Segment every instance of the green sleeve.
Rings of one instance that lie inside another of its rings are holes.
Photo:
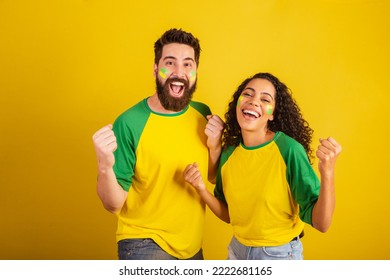
[[[276,141],[287,167],[287,179],[294,199],[299,205],[299,215],[302,221],[311,225],[312,225],[312,211],[315,204],[317,202],[320,188],[320,183],[318,178],[308,159],[306,152],[302,145],[293,139],[283,134],[284,137],[279,137]]]
[[[227,150],[222,151],[222,152],[218,168],[217,172],[216,181],[216,185],[214,189],[214,196],[220,200],[225,202],[226,204],[226,199],[224,195],[223,188],[222,176],[221,173],[222,167],[227,161],[230,156],[233,152],[236,147],[232,146],[231,146],[226,149]]]
[[[211,114],[211,111],[209,107],[205,104],[200,102],[192,101],[190,102],[190,106],[192,106],[194,108],[199,112],[206,118],[207,116]]]
[[[140,102],[120,115],[115,121],[113,125],[113,131],[115,135],[117,143],[117,148],[114,154],[115,158],[114,171],[118,182],[126,192],[129,190],[132,183],[132,178],[134,174],[134,168],[136,161],[136,152],[141,135],[150,114],[150,112],[145,105],[146,100]]]

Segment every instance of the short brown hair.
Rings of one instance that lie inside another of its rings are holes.
[[[155,64],[159,64],[158,63],[162,56],[162,52],[163,46],[172,43],[186,44],[194,49],[195,61],[198,66],[199,64],[199,59],[201,50],[199,40],[190,33],[184,31],[181,29],[172,28],[167,31],[156,41],[154,45],[155,59]]]

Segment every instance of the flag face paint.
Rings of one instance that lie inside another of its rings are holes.
[[[273,106],[271,105],[266,105],[266,112],[269,116],[270,115],[273,113]]]
[[[237,104],[237,106],[239,106],[243,98],[242,94],[238,99]]]
[[[168,70],[166,68],[161,68],[159,71],[160,78],[161,76],[164,80],[167,76]]]
[[[196,77],[196,71],[194,70],[190,72],[190,80],[191,82],[195,81]]]

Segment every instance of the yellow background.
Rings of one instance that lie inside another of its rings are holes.
[[[389,163],[389,95],[388,91],[390,60],[390,1],[337,0],[311,0],[169,1],[104,1],[0,0],[0,259],[116,259],[115,231],[117,218],[104,210],[96,194],[96,164],[92,141],[92,134],[102,126],[113,121],[118,114],[154,91],[153,64],[153,43],[167,28],[178,27],[191,32],[200,39],[202,50],[195,99],[209,104],[214,112],[222,116],[233,92],[243,79],[257,72],[266,71],[275,74],[290,87],[307,120],[315,131],[313,147],[317,146],[318,137],[334,136],[342,145],[344,150],[338,160],[336,173],[337,203],[333,224],[328,233],[322,234],[306,226],[306,235],[303,239],[305,259],[390,259]],[[204,244],[206,259],[225,259],[232,228],[208,213]]]

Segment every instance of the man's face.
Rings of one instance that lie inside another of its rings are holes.
[[[161,58],[158,65],[155,65],[156,83],[156,90],[158,94],[158,97],[164,109],[178,112],[186,108],[189,103],[196,88],[196,83],[197,79],[196,75],[197,67],[194,57],[194,52],[193,48],[184,44],[171,43],[173,44],[164,45]]]

